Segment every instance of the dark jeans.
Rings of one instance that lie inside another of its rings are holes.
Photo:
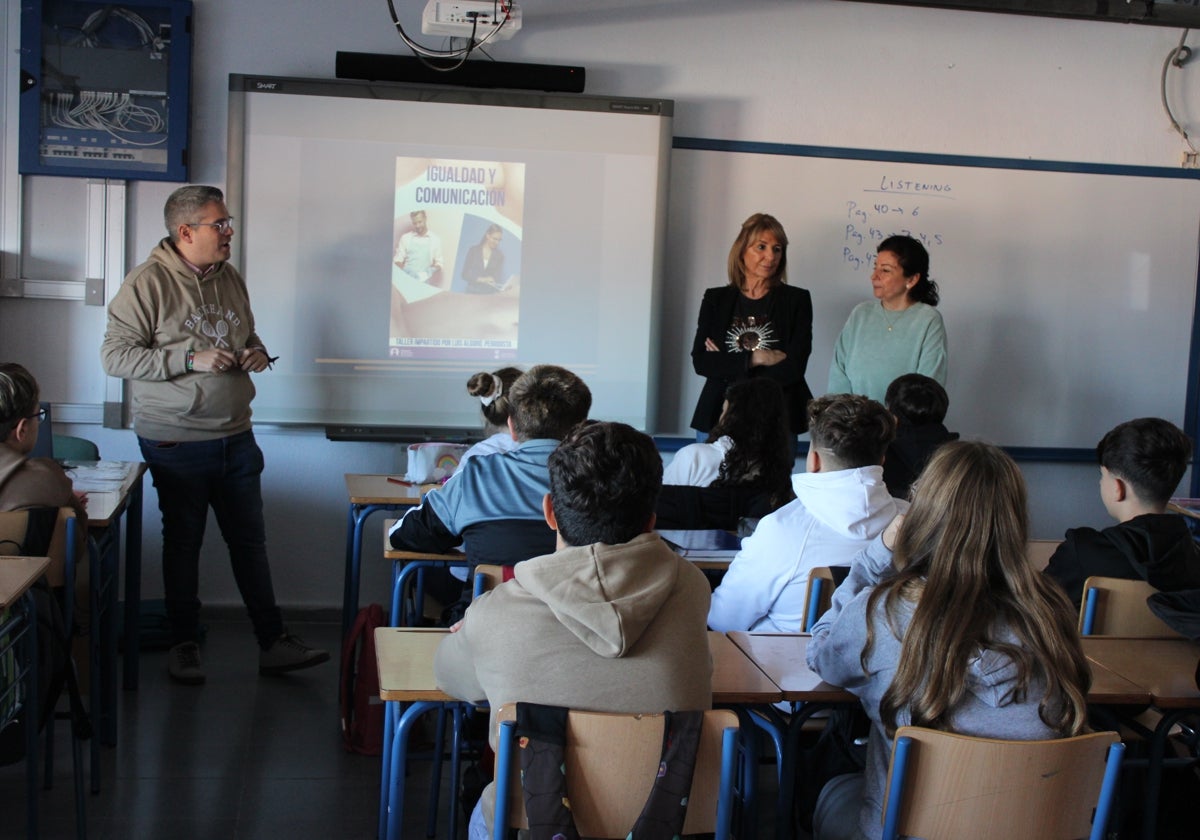
[[[175,643],[198,640],[200,602],[198,597],[200,552],[210,505],[229,550],[232,569],[260,646],[265,650],[284,632],[281,616],[275,601],[267,555],[260,476],[265,462],[251,430],[222,439],[189,442],[159,441],[139,438],[140,449],[157,489],[163,524],[162,566],[167,610]]]

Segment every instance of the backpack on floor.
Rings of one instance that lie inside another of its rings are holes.
[[[383,609],[379,604],[372,604],[360,610],[350,631],[343,641],[340,675],[339,700],[343,743],[347,751],[374,756],[381,755],[384,723],[384,704],[379,695],[379,685],[374,634],[375,629],[386,624]]]

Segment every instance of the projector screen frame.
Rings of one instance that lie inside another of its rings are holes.
[[[657,423],[659,321],[663,291],[668,181],[674,104],[671,100],[515,91],[466,89],[385,82],[229,74],[229,100],[227,204],[231,215],[238,217],[240,237],[234,237],[231,261],[246,275],[260,327],[267,302],[255,293],[254,266],[247,268],[245,249],[255,243],[254,224],[247,211],[247,100],[251,94],[280,93],[308,96],[502,107],[656,117],[657,158],[651,191],[653,216],[646,226],[652,233],[650,280],[644,303],[646,315],[645,405],[633,413],[645,419],[632,424],[653,432]],[[321,416],[322,410],[297,412],[295,417],[279,417],[256,406],[255,423],[271,425],[324,427],[330,440],[427,440],[432,435],[474,437],[480,432],[479,414],[463,390],[453,399],[474,414],[464,419],[385,423],[373,418],[340,415]],[[559,362],[572,368],[570,358],[557,359],[545,354],[537,358],[519,358],[513,362],[480,362],[477,369],[489,369],[510,363],[527,368],[533,364]],[[578,370],[595,394],[593,416],[607,419],[603,382],[598,391],[587,371]],[[263,333],[264,342],[273,347],[271,334]]]

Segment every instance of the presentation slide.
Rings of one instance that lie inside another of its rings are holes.
[[[393,257],[389,346],[391,359],[517,359],[519,324],[519,285],[525,167],[523,163],[398,158],[396,163],[395,224],[399,233]],[[448,253],[442,236],[459,245]]]
[[[339,426],[338,435],[397,428],[411,431],[480,428],[479,402],[466,396],[465,382],[475,372],[507,365],[561,364],[581,375],[594,393],[594,416],[652,429],[666,200],[671,102],[429,89],[359,82],[233,76],[230,82],[230,209],[240,222],[234,250],[250,287],[258,332],[279,362],[270,374],[256,378],[255,422]]]

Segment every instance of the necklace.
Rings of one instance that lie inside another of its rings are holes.
[[[887,329],[890,333],[894,326],[900,319],[907,310],[908,308],[896,311],[896,316],[894,319],[889,317],[887,308],[883,306],[881,301],[881,310],[884,319],[887,324]]]

